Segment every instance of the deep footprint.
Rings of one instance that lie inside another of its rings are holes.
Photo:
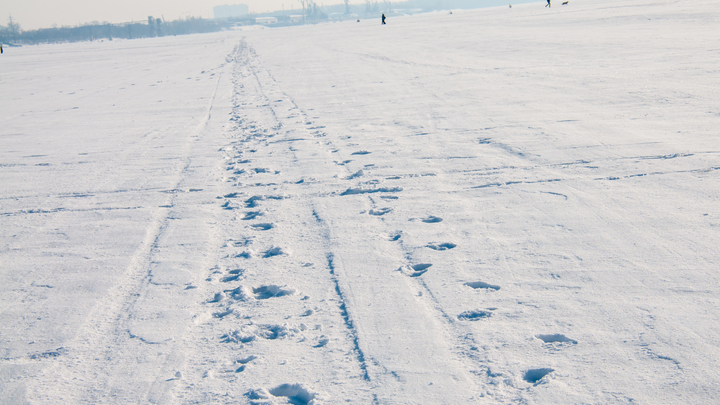
[[[306,405],[310,403],[315,403],[316,394],[299,384],[283,384],[270,390],[269,389],[269,394],[275,397],[286,397],[289,404]],[[265,398],[257,398],[260,399],[267,399]]]
[[[245,204],[247,208],[254,208],[258,206],[258,201],[260,201],[264,199],[262,196],[253,196],[245,201]]]
[[[392,209],[390,208],[381,208],[383,209],[374,210],[376,209],[371,209],[369,212],[370,215],[379,216],[385,215],[386,214],[392,211]]]
[[[488,311],[480,310],[472,310],[470,311],[466,311],[458,315],[457,317],[459,320],[476,321],[482,319],[491,317],[492,313]]]
[[[526,372],[523,378],[529,383],[533,383],[534,384],[540,381],[544,377],[548,374],[554,371],[554,369],[548,368],[541,368],[539,369],[531,369]]]
[[[284,254],[283,250],[279,247],[274,247],[264,252],[263,257],[264,258],[268,258],[281,255]]]
[[[240,274],[236,274],[234,275],[230,275],[222,278],[220,281],[224,283],[230,282],[238,280],[241,276]]]
[[[535,336],[541,340],[545,343],[564,343],[577,344],[577,341],[568,338],[562,334],[543,334]]]
[[[254,211],[246,213],[245,217],[242,218],[242,220],[250,220],[254,219],[259,216],[264,215],[259,211]]]
[[[260,325],[256,334],[260,337],[269,340],[273,340],[284,337],[289,333],[286,327],[279,325]]]
[[[257,300],[266,299],[294,295],[296,292],[296,290],[292,288],[285,286],[269,285],[251,289],[255,295]]]
[[[431,216],[421,219],[423,223],[438,223],[443,221],[443,219],[439,217]]]
[[[474,282],[467,282],[463,284],[474,289],[487,289],[498,290],[502,287],[496,285],[492,285],[481,281],[478,281]]]
[[[412,265],[404,266],[399,269],[402,273],[410,277],[418,277],[422,275],[428,271],[432,264],[426,263],[419,264]]]

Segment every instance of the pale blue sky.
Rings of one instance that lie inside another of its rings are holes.
[[[247,4],[252,12],[261,12],[281,10],[284,4],[285,9],[301,8],[299,0],[135,0],[0,0],[0,23],[7,24],[9,14],[26,30],[51,27],[53,24],[73,26],[94,21],[115,23],[146,20],[149,15],[156,17],[164,16],[167,21],[188,16],[197,16],[211,19],[213,6],[228,4]],[[341,4],[343,0],[323,0],[315,3],[328,5],[333,4]],[[351,0],[350,4],[364,4],[364,0]]]

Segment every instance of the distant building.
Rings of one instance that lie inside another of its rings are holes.
[[[268,25],[277,24],[278,20],[276,17],[258,17],[254,19],[257,24],[265,25]]]
[[[249,14],[249,9],[247,5],[243,4],[239,4],[235,5],[223,5],[217,6],[213,8],[214,16],[215,19],[241,17],[245,16]]]

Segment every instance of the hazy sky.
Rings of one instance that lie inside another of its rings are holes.
[[[264,12],[284,9],[301,8],[299,0],[0,0],[0,24],[7,25],[9,15],[26,30],[51,27],[53,24],[73,26],[94,21],[115,23],[144,20],[149,16],[160,17],[170,20],[188,16],[197,16],[205,18],[212,18],[212,10],[214,6],[226,4],[245,4],[249,6],[251,12]],[[325,5],[340,4],[343,0],[316,0],[316,3]],[[350,4],[364,4],[364,0],[351,0]]]

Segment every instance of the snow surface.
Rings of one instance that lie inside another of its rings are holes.
[[[443,12],[379,20],[150,39],[9,48],[0,59],[0,400],[2,404],[191,403],[316,404],[320,403],[433,404],[492,403],[563,404],[708,404],[720,398],[720,253],[720,138],[720,11],[714,0],[574,0],[548,8],[539,3],[470,11]]]

